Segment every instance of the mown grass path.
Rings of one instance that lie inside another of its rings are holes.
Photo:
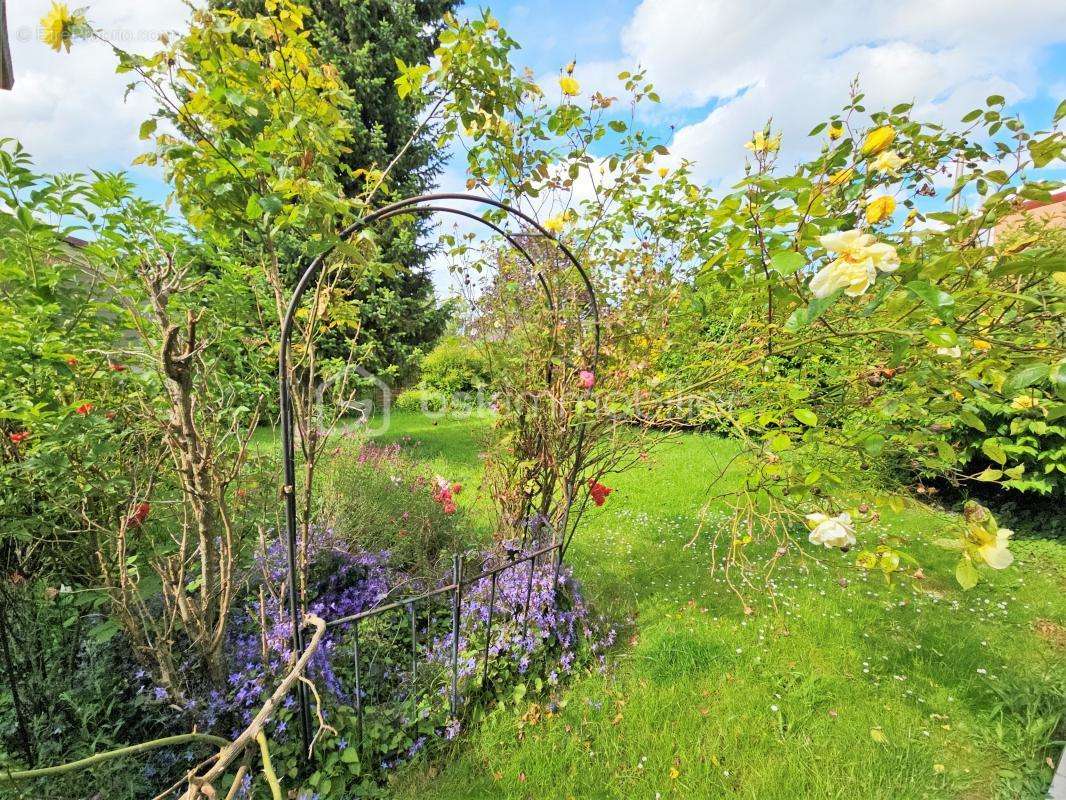
[[[945,516],[913,503],[885,528],[917,539],[912,546],[928,577],[887,586],[883,578],[853,570],[850,557],[833,551],[813,552],[799,531],[795,543],[821,560],[788,556],[774,576],[778,612],[763,604],[749,617],[720,576],[710,574],[710,549],[705,537],[689,548],[710,474],[732,454],[730,442],[690,435],[653,453],[648,462],[610,481],[615,490],[605,507],[589,512],[571,558],[594,603],[614,620],[630,620],[606,670],[581,673],[555,694],[500,708],[463,736],[445,757],[411,766],[392,788],[402,798],[760,798],[885,798],[1041,798],[1052,772],[1046,763],[1066,697],[1066,544],[1034,540],[1016,542],[1017,565],[965,594],[952,583],[952,556],[927,543],[945,526]],[[470,486],[461,503],[478,505],[478,439],[484,424],[399,417],[387,438],[412,437],[411,454]]]

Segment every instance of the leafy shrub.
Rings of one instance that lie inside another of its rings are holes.
[[[393,408],[399,411],[411,413],[424,412],[439,413],[445,410],[447,399],[441,392],[435,390],[416,388],[402,392],[393,404]]]
[[[470,392],[486,386],[490,379],[488,362],[483,354],[468,340],[455,335],[444,337],[424,358],[421,365],[421,387],[448,395],[458,392]]]
[[[0,138],[0,193],[14,213],[0,212],[0,380],[0,572],[36,575],[51,571],[67,582],[79,580],[94,567],[88,537],[73,535],[84,528],[86,520],[106,522],[128,493],[126,472],[115,459],[124,433],[124,412],[136,375],[100,354],[112,350],[126,321],[123,310],[101,291],[101,282],[88,269],[86,259],[65,239],[82,216],[90,187],[82,177],[38,175],[27,152],[15,141]]]
[[[1023,492],[1035,492],[1043,495],[1062,496],[1066,491],[1066,422],[1062,419],[1066,411],[1066,405],[1047,398],[1043,392],[1034,389],[1007,402],[990,395],[977,396],[959,412],[959,424],[953,430],[954,441],[960,450],[960,461],[989,480],[1003,479],[1001,485]]]
[[[103,598],[97,593],[50,589],[41,583],[14,585],[9,583],[0,588],[12,657],[19,666],[18,690],[36,766],[61,764],[104,751],[183,731],[173,728],[174,712],[136,692],[137,683],[128,678],[139,671],[126,640],[100,611]],[[195,753],[174,749],[105,762],[91,769],[10,786],[0,783],[0,798],[25,799],[46,797],[59,799],[104,796],[120,799],[150,797],[157,782],[176,780],[195,760]],[[0,695],[0,769],[27,767],[9,685],[5,677]]]

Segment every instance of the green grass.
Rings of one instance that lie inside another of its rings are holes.
[[[910,501],[905,511],[863,537],[886,531],[907,536],[928,577],[890,585],[850,568],[851,556],[814,551],[798,532],[796,548],[818,560],[790,554],[774,574],[775,611],[765,594],[746,597],[758,612],[749,617],[718,571],[712,575],[709,533],[726,521],[724,506],[712,506],[701,536],[690,548],[710,479],[736,453],[734,444],[713,437],[687,436],[655,450],[650,461],[608,481],[615,489],[606,506],[589,512],[569,557],[594,604],[624,632],[605,669],[580,675],[556,695],[498,708],[433,761],[411,765],[392,787],[397,798],[744,798],[1042,798],[1052,772],[1044,760],[1052,754],[1066,683],[1066,544],[1036,540],[1015,542],[1016,565],[1003,573],[983,573],[986,580],[968,594],[953,585],[953,555],[928,544],[950,521],[950,516]],[[381,441],[403,441],[408,457],[466,486],[459,503],[477,528],[489,530],[489,500],[480,485],[482,451],[492,445],[488,422],[396,414]],[[265,431],[253,443],[263,453],[277,447],[273,433]],[[741,476],[739,461],[724,478],[727,485]]]
[[[624,626],[620,644],[610,655],[607,669],[580,675],[554,697],[499,707],[433,761],[411,765],[392,787],[397,797],[470,798],[956,798],[1040,797],[1050,779],[1051,729],[1061,716],[1066,678],[1066,545],[1036,540],[1016,542],[1017,565],[964,594],[952,584],[952,556],[926,543],[945,525],[945,515],[914,504],[885,528],[917,538],[912,547],[929,577],[891,585],[850,568],[848,555],[815,551],[797,534],[797,546],[820,560],[788,555],[774,577],[777,611],[759,601],[757,613],[749,617],[718,573],[711,575],[708,537],[686,548],[697,526],[709,475],[733,453],[730,442],[692,435],[662,447],[648,462],[609,482],[616,490],[604,508],[590,511],[579,534],[571,561],[597,607]],[[410,453],[440,472],[476,488],[486,424],[397,416],[386,439],[409,438]],[[469,490],[460,503],[484,508],[485,497]],[[724,509],[716,508],[709,529],[724,519]],[[560,707],[547,716],[549,700]]]

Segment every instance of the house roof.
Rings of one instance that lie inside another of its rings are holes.
[[[1051,195],[1049,199],[1045,200],[1031,200],[1021,203],[1018,207],[1022,210],[1030,210],[1066,201],[1066,191],[1062,191]]]

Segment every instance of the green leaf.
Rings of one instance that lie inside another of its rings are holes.
[[[804,408],[800,408],[793,411],[795,418],[803,424],[812,427],[817,426],[818,422],[818,416],[812,410]]]
[[[527,692],[527,687],[525,683],[518,683],[513,690],[513,700],[515,704],[521,703]]]
[[[786,332],[795,333],[815,321],[842,296],[842,291],[838,291],[826,298],[814,299],[808,306],[798,308],[793,312],[785,323],[783,328]]]
[[[985,439],[981,446],[982,452],[991,460],[1001,465],[1005,463],[1007,456],[1001,444],[995,438]]]
[[[1055,392],[1061,399],[1066,399],[1066,358],[1053,365],[1049,371],[1049,377]]]
[[[953,329],[945,327],[935,327],[924,330],[924,334],[930,342],[939,347],[953,347],[958,343],[957,335]]]
[[[251,195],[248,199],[245,211],[246,217],[250,220],[255,220],[262,216],[263,210],[259,203],[259,195]]]
[[[792,445],[790,438],[786,434],[780,433],[772,437],[769,441],[769,446],[771,451],[777,453],[789,449]]]
[[[953,447],[947,441],[941,440],[936,440],[935,446],[939,458],[951,465],[955,464],[957,460],[957,455]]]
[[[923,280],[913,280],[904,285],[911,293],[943,315],[951,315],[955,300],[951,295]]]
[[[806,260],[802,254],[789,250],[775,253],[771,259],[771,265],[775,272],[784,277],[791,275],[800,269],[806,264]]]
[[[863,449],[871,455],[878,455],[882,452],[886,440],[884,436],[880,434],[874,434],[863,440]]]
[[[963,557],[959,562],[956,568],[955,575],[956,579],[961,587],[965,590],[972,589],[979,582],[979,575],[971,560],[967,557]]]
[[[156,131],[158,120],[154,118],[150,118],[142,123],[139,129],[139,138],[143,140],[147,139]]]
[[[1053,116],[1053,121],[1056,123],[1064,117],[1066,117],[1066,100],[1063,100],[1058,106]]]
[[[1049,375],[1049,365],[1042,363],[1035,363],[1022,366],[1010,373],[1002,387],[1003,394],[1010,396],[1021,390],[1030,386]]]
[[[270,214],[277,214],[283,207],[283,201],[276,195],[272,194],[259,198],[258,202],[264,211]]]
[[[1061,156],[1066,145],[1066,138],[1060,133],[1056,132],[1041,140],[1032,140],[1029,144],[1030,155],[1033,161],[1033,165],[1038,168],[1044,167]]]
[[[984,423],[973,411],[963,408],[958,414],[959,419],[968,426],[982,432],[986,432],[987,429]]]
[[[987,468],[975,477],[976,480],[984,482],[995,482],[1000,480],[1003,474],[1002,470],[995,469],[990,467],[991,468]]]

